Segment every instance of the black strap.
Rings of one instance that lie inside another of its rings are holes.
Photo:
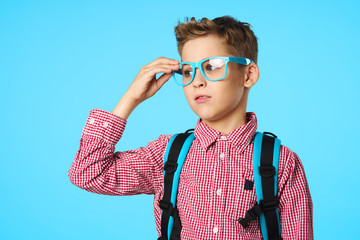
[[[266,224],[268,236],[269,240],[277,239],[281,239],[279,235],[279,224],[277,216],[276,211],[278,204],[274,191],[275,187],[275,182],[274,178],[275,174],[275,168],[273,165],[273,154],[274,148],[275,138],[265,134],[263,134],[263,139],[262,144],[260,164],[259,171],[261,177],[263,196],[263,200],[260,201],[259,204],[264,213]]]
[[[268,239],[271,240],[280,240],[282,239],[279,233],[279,224],[276,212],[276,208],[278,207],[278,201],[275,196],[274,190],[275,186],[275,182],[274,178],[275,174],[275,168],[273,165],[273,154],[274,146],[276,135],[268,132],[264,132],[262,141],[261,156],[260,162],[259,173],[261,176],[261,180],[263,195],[263,200],[260,200],[259,204],[256,203],[252,208],[247,211],[244,218],[239,218],[238,221],[245,229],[248,226],[249,222],[257,219],[261,212],[264,212],[264,215],[267,229]],[[266,135],[267,134],[271,134],[273,137]]]
[[[174,215],[173,214],[174,219],[172,231],[170,236],[170,240],[180,240],[180,236],[182,227],[179,215],[179,213],[176,206],[176,211]]]
[[[158,238],[158,240],[168,240],[168,228],[169,220],[170,216],[173,216],[174,220],[172,231],[170,236],[170,240],[175,240],[180,239],[181,224],[176,203],[174,207],[171,201],[171,196],[174,174],[176,170],[178,164],[177,163],[178,157],[184,143],[187,138],[191,133],[181,133],[176,136],[169,150],[168,159],[165,163],[164,168],[165,172],[164,181],[163,197],[159,204],[160,208],[163,210],[161,218],[161,237]]]

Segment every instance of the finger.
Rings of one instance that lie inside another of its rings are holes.
[[[180,65],[169,65],[166,64],[162,65],[156,65],[152,67],[147,68],[150,69],[148,70],[155,68],[168,69],[172,71],[173,70],[178,70],[180,69]]]
[[[157,80],[157,82],[159,89],[172,77],[172,74],[170,73],[164,73],[164,74],[160,76]]]
[[[146,70],[148,70],[147,73],[151,75],[154,75],[158,73],[172,73],[173,70],[176,70],[176,67],[161,67],[155,66],[157,67],[153,67]]]
[[[155,70],[157,74],[158,73],[162,71],[161,70],[165,69],[178,70],[180,69],[180,65],[178,64],[157,64],[159,65],[147,66],[147,65],[142,68],[142,70],[147,72],[151,71],[154,72],[151,70]]]
[[[179,64],[179,61],[178,60],[162,57],[160,57],[150,63],[145,66],[153,67],[154,65],[169,64]]]

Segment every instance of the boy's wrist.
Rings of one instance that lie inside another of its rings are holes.
[[[124,119],[127,119],[132,112],[139,104],[139,103],[137,100],[127,96],[126,93],[125,93],[116,106],[112,112],[114,114]]]

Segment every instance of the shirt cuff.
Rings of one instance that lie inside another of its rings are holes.
[[[110,112],[100,109],[92,109],[89,114],[88,118],[84,127],[82,131],[82,134],[90,135],[101,138],[109,142],[114,145],[119,141],[124,131],[127,120],[116,115]]]

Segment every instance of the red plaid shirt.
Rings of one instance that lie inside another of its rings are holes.
[[[252,189],[244,188],[246,179],[254,182],[252,164],[253,142],[257,127],[257,120],[254,112],[246,112],[247,123],[225,135],[216,130],[209,127],[199,118],[194,131],[195,139],[188,153],[180,176],[177,203],[182,226],[181,240],[209,239],[261,239],[259,221],[252,221],[245,230],[236,219],[245,216],[247,210],[251,208],[256,202],[255,184]],[[115,146],[120,139],[126,126],[127,120],[101,109],[92,109],[83,130],[79,149],[69,170],[70,181],[77,186],[89,192],[108,195],[119,195],[154,194],[154,212],[157,231],[160,237],[161,210],[158,204],[163,195],[163,174],[164,156],[167,145],[172,135],[160,135],[156,140],[149,142],[147,146],[132,150],[115,152]],[[278,187],[279,211],[281,226],[281,234],[284,239],[313,239],[313,205],[303,166],[297,154],[285,146],[281,144],[278,177]]]

